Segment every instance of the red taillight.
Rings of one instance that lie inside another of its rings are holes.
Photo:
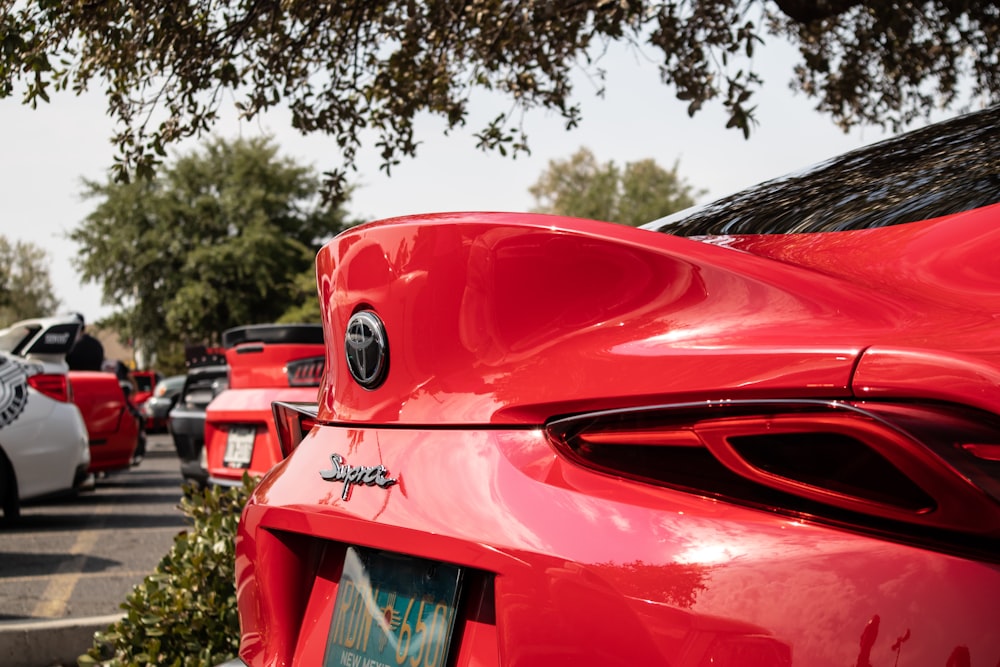
[[[957,533],[977,539],[996,540],[1000,537],[1000,419],[956,405],[851,403],[836,401],[725,401],[583,415],[554,421],[547,427],[551,440],[569,459],[602,472],[773,510],[785,510],[847,524],[923,538]]]
[[[325,357],[313,357],[287,362],[285,369],[289,386],[294,387],[318,387],[321,381],[325,365]]]
[[[55,400],[63,402],[71,402],[72,398],[72,391],[66,376],[61,374],[37,374],[28,377],[28,384],[37,391]]]
[[[272,412],[277,433],[282,458],[286,457],[295,449],[305,436],[313,427],[317,423],[316,419],[318,408],[317,404],[303,403],[296,403],[274,402],[272,406]]]

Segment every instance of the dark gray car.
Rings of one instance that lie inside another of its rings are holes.
[[[228,386],[228,367],[225,363],[225,356],[217,353],[206,356],[201,364],[189,363],[189,370],[175,404],[169,414],[169,427],[180,462],[181,472],[185,482],[194,482],[203,487],[207,482],[208,474],[203,458],[205,417],[206,408],[213,398]]]
[[[141,410],[146,421],[146,431],[151,433],[167,431],[169,413],[175,404],[185,382],[186,375],[176,375],[167,377],[156,383],[151,396],[143,405]]]

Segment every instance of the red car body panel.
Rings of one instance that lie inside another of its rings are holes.
[[[130,400],[136,409],[141,410],[143,405],[153,394],[156,384],[162,377],[157,371],[133,371],[132,375],[135,380],[136,388],[132,395]]]
[[[343,327],[357,303],[374,303],[387,327],[408,343],[392,358],[393,372],[379,392],[366,391],[352,382],[344,364],[336,364],[320,394],[320,419],[372,423],[537,423],[555,414],[722,396],[852,396],[855,367],[864,349],[947,350],[982,370],[998,368],[994,313],[1000,312],[1000,274],[989,270],[1000,236],[995,220],[1000,206],[947,219],[789,240],[792,250],[767,257],[768,237],[726,239],[727,248],[621,226],[518,214],[478,214],[404,219],[368,227],[320,253],[317,261],[321,302],[329,307],[326,340],[343,341]],[[944,244],[934,233],[958,224],[958,234],[980,234],[962,263],[983,280],[975,290],[963,289],[962,278],[939,275],[923,241]],[[898,262],[914,269],[905,275],[909,293],[880,266]],[[834,267],[859,270],[877,282],[875,288],[842,277]],[[878,390],[866,359],[864,382]],[[947,394],[930,382],[922,392]],[[609,386],[629,392],[616,397]]]
[[[1000,568],[717,501],[580,470],[555,455],[540,430],[483,429],[479,431],[323,428],[314,430],[289,458],[264,480],[245,512],[237,566],[243,640],[241,654],[249,664],[322,664],[345,540],[366,545],[403,545],[410,554],[459,564],[495,575],[494,587],[474,591],[490,610],[470,613],[457,646],[474,634],[478,644],[453,665],[630,665],[896,665],[895,642],[908,633],[898,665],[944,665],[957,647],[967,647],[975,665],[994,665],[1000,656],[1000,636],[996,631],[1000,600]],[[333,451],[348,452],[352,462],[384,462],[401,482],[388,490],[357,486],[344,501],[339,484],[331,485],[318,475]],[[870,662],[859,662],[865,630],[876,616],[882,625],[868,652]],[[318,500],[303,508],[303,497]],[[774,658],[789,653],[791,661]]]
[[[263,475],[282,459],[271,411],[272,402],[316,402],[316,388],[270,387],[238,390],[228,389],[214,399],[206,412],[205,441],[207,467],[210,481],[217,483],[225,481],[239,482],[245,472],[255,476]],[[228,467],[224,462],[228,432],[233,425],[248,425],[256,428],[252,458],[247,469]]]
[[[402,219],[349,232],[328,245],[317,259],[326,341],[344,341],[343,324],[359,303],[376,310],[390,332],[391,374],[379,391],[365,391],[349,378],[337,343],[328,344],[329,373],[320,395],[319,420],[340,426],[317,427],[263,482],[245,516],[240,580],[244,659],[253,664],[321,664],[342,553],[321,546],[346,541],[374,546],[405,545],[409,554],[460,564],[494,575],[493,618],[468,618],[462,633],[474,633],[481,648],[469,648],[456,665],[499,664],[785,664],[856,665],[863,634],[882,628],[868,650],[872,665],[895,665],[897,638],[910,634],[901,654],[936,658],[899,664],[944,664],[958,646],[988,665],[1000,658],[1000,568],[970,560],[580,469],[557,455],[538,427],[553,415],[695,401],[883,395],[953,400],[995,409],[997,337],[992,313],[1000,312],[1000,283],[990,293],[965,295],[927,273],[929,298],[867,288],[811,266],[804,272],[790,261],[622,227],[547,217],[474,214]],[[389,490],[353,487],[348,500],[319,475],[334,451],[365,465],[384,464],[400,483]],[[888,229],[899,252],[935,228],[931,222]],[[880,261],[898,261],[871,230],[863,265],[877,275]],[[803,257],[860,253],[845,231]],[[1000,207],[966,216],[996,238]],[[968,266],[982,266],[995,243],[972,246]],[[908,346],[918,345],[957,351],[927,359]],[[762,249],[765,239],[743,238],[733,243]],[[457,432],[428,424],[479,424]],[[931,367],[952,381],[926,382]]]
[[[294,361],[315,358],[324,354],[324,346],[320,344],[261,344],[252,342],[238,345],[226,350],[226,362],[229,367],[229,387],[215,397],[206,409],[205,436],[205,450],[210,481],[217,483],[238,483],[245,472],[257,476],[264,474],[282,459],[270,407],[274,401],[301,402],[316,402],[317,388],[313,386],[289,386],[287,364]],[[229,430],[234,425],[253,426],[255,430],[252,458],[247,468],[228,467],[224,461]]]
[[[91,457],[89,472],[104,472],[127,468],[131,465],[138,441],[139,433],[138,421],[127,408],[125,396],[116,376],[112,373],[93,371],[70,371],[68,374],[73,394],[73,400],[80,410],[86,424],[89,438]]]
[[[843,314],[857,331],[875,329],[884,298],[858,289],[815,274],[796,281],[792,268],[780,265],[763,281],[760,265],[774,262],[692,241],[616,225],[513,214],[456,214],[439,218],[412,218],[364,228],[338,246],[326,246],[317,259],[321,303],[330,308],[326,340],[343,341],[343,326],[358,303],[377,304],[380,316],[406,345],[392,357],[393,372],[379,392],[368,392],[351,381],[344,364],[337,364],[320,393],[320,419],[375,423],[537,423],[552,415],[582,409],[604,409],[664,399],[702,396],[705,391],[735,387],[757,395],[849,395],[850,372],[861,349],[860,336],[840,328],[808,348],[800,344],[819,317]],[[623,396],[608,396],[609,384],[629,391]],[[381,261],[364,261],[366,256],[386,257]],[[550,388],[557,377],[560,391]],[[516,385],[503,379],[517,376]]]
[[[262,478],[245,508],[237,540],[236,584],[242,631],[240,658],[251,666],[367,664],[370,632],[401,647],[394,664],[431,667],[575,665],[951,667],[1000,664],[1000,263],[995,151],[976,140],[988,191],[961,212],[900,219],[857,230],[677,237],[667,222],[657,232],[597,222],[528,214],[456,213],[398,218],[353,228],[331,240],[317,256],[317,280],[326,349],[326,372],[303,439],[282,436],[288,455]],[[455,618],[446,661],[410,659],[410,641],[429,646],[437,636],[423,621],[424,602],[441,600],[430,583],[405,591],[402,618],[376,576],[373,553],[431,561],[427,570],[461,568],[461,588],[445,618]],[[922,165],[899,165],[907,150],[876,154],[893,184],[897,167],[918,192],[932,184]],[[847,182],[845,201],[858,200],[878,223],[869,203],[891,200],[885,189],[830,177],[815,187]],[[788,203],[794,219],[806,206],[777,186],[771,202]],[[808,213],[836,220],[835,211],[821,207]],[[995,134],[997,109],[983,123]],[[874,161],[854,160],[863,176]],[[722,224],[739,222],[721,206]]]

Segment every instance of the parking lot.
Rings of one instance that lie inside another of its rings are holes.
[[[155,569],[158,562],[170,549],[174,536],[185,528],[185,519],[177,506],[182,492],[178,461],[169,435],[150,435],[145,459],[137,467],[99,479],[96,489],[76,497],[25,505],[18,525],[0,527],[0,635],[11,628],[44,627],[44,623],[102,617],[120,613],[119,605],[133,588]],[[78,652],[82,653],[88,645],[81,645]]]

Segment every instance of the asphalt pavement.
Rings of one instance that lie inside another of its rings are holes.
[[[94,632],[104,630],[124,615],[120,606],[134,586],[140,583],[169,551],[175,536],[186,528],[186,520],[178,508],[182,482],[178,461],[169,434],[149,435],[146,457],[138,466],[97,479],[96,488],[73,497],[24,505],[20,522],[12,526],[0,526],[0,664],[4,667],[48,667],[76,664],[76,658],[91,646]]]

